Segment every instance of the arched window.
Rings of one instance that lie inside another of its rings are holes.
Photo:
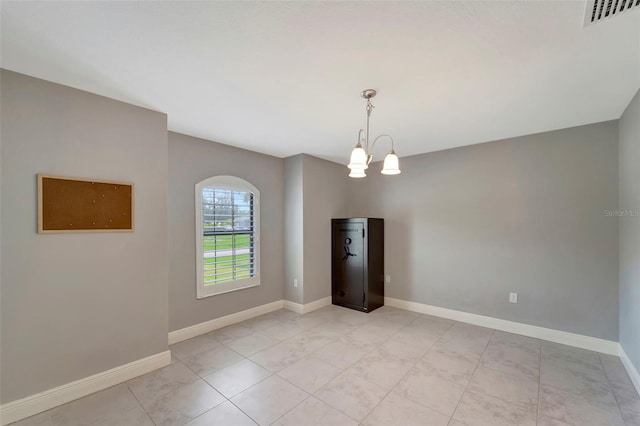
[[[197,299],[241,289],[260,285],[260,266],[259,217],[260,195],[257,189],[245,180],[231,176],[215,176],[200,182],[195,186],[197,287]]]

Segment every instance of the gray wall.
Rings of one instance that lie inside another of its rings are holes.
[[[346,216],[348,212],[349,190],[349,180],[345,166],[305,154],[285,158],[285,269],[284,296],[286,300],[302,304],[306,304],[331,295],[331,218]],[[294,288],[294,279],[298,279],[298,287]]]
[[[167,350],[167,138],[166,115],[67,87],[3,70],[1,74],[1,173],[2,185],[1,202],[2,264],[1,338],[2,404],[148,356]],[[135,231],[130,233],[37,234],[37,173],[134,182]]]
[[[386,271],[392,275],[388,296],[614,340],[618,340],[618,320],[621,343],[636,366],[640,366],[639,287],[640,230],[638,217],[622,216],[618,235],[618,217],[606,217],[604,210],[640,210],[640,101],[637,93],[620,122],[609,122],[404,158],[401,176],[381,176],[374,164],[364,180],[347,179],[346,167],[303,154],[284,160],[175,133],[166,133],[166,115],[4,70],[1,75],[2,104],[1,155],[1,334],[2,404],[166,350],[167,332],[284,298],[304,304],[330,295],[330,218],[348,215],[382,217],[386,220]],[[194,184],[208,177],[227,174],[241,177],[261,189],[262,286],[199,300],[195,298]],[[37,235],[36,230],[36,173],[129,181],[135,184],[135,231],[131,233]],[[519,292],[519,304],[507,303],[508,292]],[[620,134],[620,172],[618,177],[618,130]],[[618,271],[620,275],[620,317],[618,313]],[[299,278],[300,288],[293,290],[293,278]]]
[[[169,132],[169,209],[168,213],[169,231],[169,328],[172,331],[278,300],[283,299],[284,259],[283,221],[284,217],[284,163],[282,159],[232,147],[176,133]],[[194,191],[195,184],[209,177],[219,175],[231,175],[244,179],[260,189],[261,203],[260,219],[261,239],[261,286],[255,287],[197,300],[196,295],[195,222]]]
[[[331,295],[331,218],[347,217],[348,210],[350,178],[348,176],[348,170],[345,166],[308,155],[303,155],[304,199],[304,290],[303,303],[309,303]]]
[[[640,372],[640,217],[636,216],[640,213],[640,91],[638,91],[619,122],[619,165],[620,171],[619,178],[619,194],[620,200],[619,207],[621,211],[630,210],[634,215],[624,215],[619,218],[620,260],[620,342],[624,350],[636,367]]]
[[[294,156],[284,159],[285,177],[284,188],[285,225],[284,232],[285,264],[284,299],[297,303],[303,304],[304,268],[304,252],[303,219],[304,215],[303,204],[303,154]],[[298,281],[298,287],[294,287],[294,279]]]
[[[386,287],[386,296],[618,341],[618,226],[616,217],[606,217],[604,212],[618,207],[618,171],[617,122],[613,121],[409,157],[401,159],[402,175],[385,177],[377,172],[381,164],[372,165],[367,178],[353,183],[351,214],[385,218],[385,249],[386,273],[391,274],[392,283]],[[508,292],[518,292],[518,304],[508,304]]]

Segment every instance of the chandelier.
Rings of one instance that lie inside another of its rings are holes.
[[[365,172],[373,158],[373,150],[376,143],[382,138],[389,138],[391,142],[391,151],[386,155],[381,173],[387,175],[393,175],[400,174],[399,163],[398,158],[394,150],[394,144],[393,139],[390,135],[382,134],[376,137],[371,144],[370,150],[369,147],[369,125],[371,113],[374,107],[370,100],[376,95],[376,91],[372,89],[367,89],[361,92],[361,97],[367,100],[366,108],[367,118],[366,130],[360,129],[358,133],[358,141],[351,154],[349,166],[350,172],[349,177],[358,178],[367,177]]]

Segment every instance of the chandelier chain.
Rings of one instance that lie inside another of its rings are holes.
[[[367,123],[366,128],[365,141],[366,151],[369,152],[369,146],[368,144],[369,140],[370,124],[369,126],[370,121],[370,117],[374,106],[371,102],[369,98],[367,98],[366,113],[367,111]]]

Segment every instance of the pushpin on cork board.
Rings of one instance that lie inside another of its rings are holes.
[[[128,182],[105,181],[38,174],[38,233],[91,232],[133,232],[133,184]]]

